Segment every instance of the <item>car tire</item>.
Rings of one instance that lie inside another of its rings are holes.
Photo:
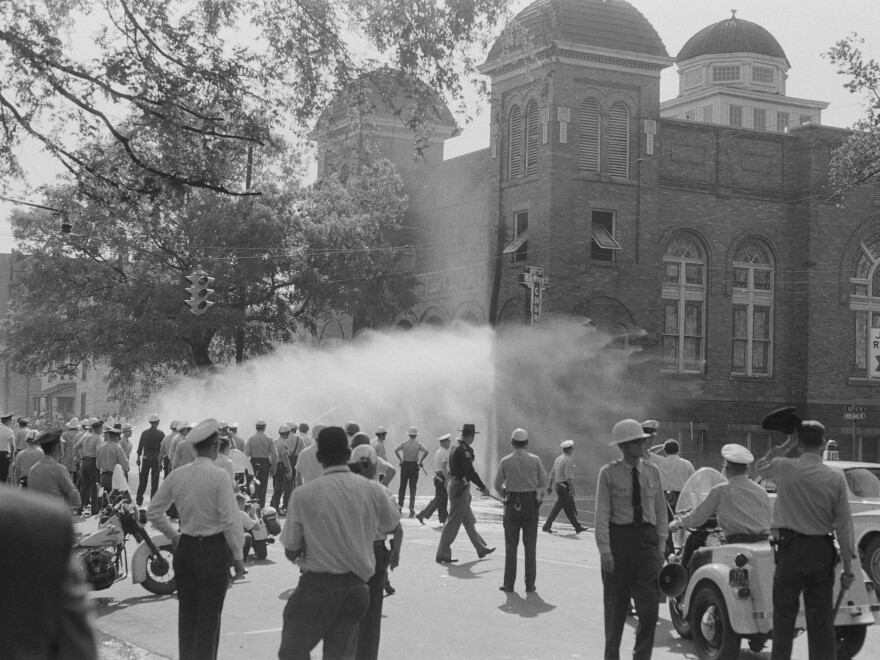
[[[739,656],[741,639],[732,629],[724,599],[713,585],[700,587],[695,594],[690,612],[690,623],[695,649],[700,660],[733,660]]]
[[[683,639],[690,640],[693,638],[693,633],[688,620],[682,617],[678,605],[678,599],[673,598],[669,598],[669,602],[670,618],[674,628]]]
[[[854,625],[850,626],[836,626],[835,628],[837,655],[838,660],[850,660],[858,654],[862,647],[866,638],[867,625]]]
[[[868,576],[874,583],[876,589],[880,589],[880,535],[874,535],[866,546],[862,558],[862,565],[863,569]]]

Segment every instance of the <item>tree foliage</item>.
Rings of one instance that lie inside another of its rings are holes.
[[[160,181],[235,195],[250,195],[240,180],[214,168],[211,153],[231,146],[266,145],[277,130],[304,131],[331,98],[349,95],[355,100],[365,74],[383,64],[405,73],[404,79],[425,81],[427,87],[412,92],[424,95],[434,89],[453,99],[462,99],[462,86],[475,64],[468,55],[471,44],[485,45],[509,0],[448,0],[442,3],[407,0],[85,0],[14,0],[0,4],[0,181],[21,171],[15,155],[23,137],[34,139],[58,159],[78,178],[93,178],[127,191],[156,194]],[[80,143],[101,144],[113,139],[134,168],[110,169],[98,153],[80,148]],[[431,103],[416,104],[423,116],[412,117],[414,125],[431,119]]]
[[[880,64],[872,58],[865,58],[862,52],[863,40],[854,34],[838,43],[825,54],[830,61],[838,66],[838,72],[848,78],[844,86],[853,93],[863,95],[867,98],[866,115],[854,126],[855,132],[850,136],[833,152],[831,167],[831,182],[838,193],[844,193],[857,185],[873,180],[880,181]]]
[[[111,393],[128,405],[145,396],[175,375],[265,353],[275,344],[316,330],[324,319],[341,314],[353,316],[359,325],[385,323],[413,303],[414,277],[401,261],[405,253],[391,246],[406,207],[401,184],[392,165],[384,160],[362,168],[343,185],[333,176],[308,189],[279,174],[291,154],[281,153],[259,159],[251,176],[264,193],[258,197],[235,197],[161,182],[152,195],[131,195],[100,182],[85,188],[82,181],[55,187],[46,192],[47,203],[62,210],[74,229],[72,234],[60,233],[57,215],[36,209],[15,213],[12,226],[22,251],[5,332],[5,356],[23,373],[66,372],[85,360],[108,364]],[[199,268],[215,278],[212,308],[197,317],[184,305],[186,275]],[[102,166],[128,177],[135,168],[120,145],[112,145],[100,151]],[[228,162],[216,164],[218,171],[237,171]]]

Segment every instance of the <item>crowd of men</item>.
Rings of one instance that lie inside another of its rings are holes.
[[[577,535],[588,528],[579,522],[574,504],[573,440],[563,441],[549,474],[537,455],[529,451],[529,431],[518,427],[510,435],[511,452],[500,460],[493,483],[497,498],[476,472],[474,444],[479,431],[469,422],[453,433],[440,435],[433,461],[434,499],[416,514],[414,494],[428,449],[418,439],[418,429],[410,426],[406,438],[393,451],[399,462],[400,486],[396,500],[387,485],[398,471],[387,461],[386,429],[380,426],[372,439],[354,422],[333,426],[286,423],[271,438],[265,420],[257,420],[247,441],[238,436],[238,424],[208,419],[197,424],[173,419],[169,435],[160,430],[160,416],[152,415],[136,446],[136,462],[140,478],[135,501],[141,505],[150,486],[149,521],[172,541],[179,602],[179,643],[181,659],[217,657],[222,609],[232,566],[236,578],[244,574],[245,533],[240,502],[236,497],[242,471],[255,477],[254,499],[264,508],[269,478],[273,479],[272,505],[286,516],[280,538],[287,557],[299,566],[300,578],[284,612],[279,658],[304,658],[321,641],[327,658],[378,658],[383,595],[394,593],[387,575],[399,563],[403,532],[400,522],[408,494],[409,516],[423,525],[436,511],[443,528],[435,554],[438,564],[456,563],[451,550],[462,525],[480,560],[494,552],[476,529],[469,486],[503,503],[505,554],[502,592],[514,591],[520,538],[525,550],[525,592],[536,591],[536,546],[542,497],[556,489],[557,500],[542,529],[551,534],[556,516],[564,511]],[[599,470],[596,493],[595,534],[602,569],[606,659],[618,658],[625,622],[634,604],[637,621],[633,658],[651,658],[658,613],[660,568],[670,555],[669,532],[697,527],[715,516],[729,543],[767,540],[772,527],[780,533],[774,591],[773,659],[789,658],[801,594],[806,604],[810,659],[835,657],[832,596],[838,541],[842,586],[852,584],[853,534],[844,476],[822,464],[824,429],[819,422],[798,420],[797,433],[756,462],[757,471],[777,483],[778,500],[772,514],[767,492],[747,477],[755,457],[743,445],[727,444],[721,450],[727,480],[715,486],[701,504],[684,516],[674,516],[677,499],[695,467],[680,456],[676,440],[654,445],[659,422],[624,419],[613,426],[610,442],[622,455]],[[64,429],[36,434],[22,425],[14,432],[10,414],[0,414],[0,477],[29,490],[47,493],[80,513],[99,510],[98,489],[109,490],[114,469],[129,473],[132,449],[130,424],[71,419]],[[693,533],[680,559],[686,564],[701,536]],[[797,445],[799,458],[783,457]]]

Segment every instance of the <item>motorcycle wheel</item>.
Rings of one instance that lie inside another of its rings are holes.
[[[741,638],[732,629],[724,599],[714,586],[703,586],[695,594],[690,612],[690,626],[693,632],[693,639],[699,660],[733,660],[739,656]]]
[[[864,552],[862,560],[862,566],[867,575],[874,583],[876,588],[880,590],[880,537],[875,536],[867,545]]]
[[[862,648],[866,637],[867,625],[854,625],[850,626],[836,626],[835,630],[837,654],[838,660],[850,660],[856,656]]]
[[[146,576],[142,584],[145,589],[150,592],[157,595],[167,595],[176,592],[176,583],[173,565],[173,546],[169,543],[164,545],[158,546],[159,553],[163,559],[167,562],[167,570],[163,571],[161,566],[158,565],[156,554],[150,554],[146,560]]]
[[[691,628],[690,623],[687,619],[683,618],[678,606],[677,599],[669,598],[669,603],[670,617],[674,628],[683,639],[689,640],[693,639],[693,632]]]
[[[268,555],[267,546],[267,542],[264,538],[263,540],[254,540],[253,545],[253,550],[254,554],[257,559],[266,559]]]

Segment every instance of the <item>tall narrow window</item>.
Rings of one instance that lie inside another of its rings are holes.
[[[514,226],[515,248],[512,259],[513,262],[525,262],[528,258],[528,211],[521,211],[514,214]]]
[[[789,128],[790,114],[786,112],[777,112],[776,117],[776,130],[779,132],[787,133]]]
[[[608,171],[612,176],[627,177],[629,161],[629,135],[630,131],[629,118],[629,110],[625,104],[619,102],[612,105],[609,114],[608,137]]]
[[[738,105],[729,105],[729,126],[740,127],[743,125],[743,107]]]
[[[713,106],[709,105],[704,106],[702,111],[703,117],[702,121],[708,123],[712,123],[713,119]]]
[[[756,130],[766,130],[767,126],[767,113],[766,109],[760,108],[753,108],[753,128]]]
[[[747,241],[740,246],[734,257],[732,291],[732,373],[736,375],[755,376],[768,376],[772,374],[773,280],[774,268],[769,252],[764,246],[754,241]]]
[[[615,237],[615,213],[611,211],[603,211],[593,210],[591,216],[591,260],[596,261],[613,262],[615,258],[615,252],[621,248]]]
[[[598,102],[593,99],[585,99],[580,107],[579,120],[579,168],[587,171],[598,172],[600,159],[600,114]]]
[[[861,243],[859,255],[850,279],[850,308],[852,316],[853,358],[850,367],[850,376],[880,381],[880,236],[876,236]]]
[[[537,174],[538,145],[541,138],[540,131],[538,102],[533,100],[528,103],[526,110],[526,138],[525,142],[526,146],[525,161],[525,175],[529,176]]]
[[[509,122],[509,142],[508,151],[509,155],[508,178],[512,180],[521,176],[522,146],[522,121],[521,112],[519,106],[514,106],[510,113]]]
[[[679,234],[668,246],[663,258],[663,282],[662,286],[663,310],[662,315],[662,350],[664,369],[681,373],[703,373],[705,354],[705,323],[706,273],[704,252],[696,239],[689,234]]]

